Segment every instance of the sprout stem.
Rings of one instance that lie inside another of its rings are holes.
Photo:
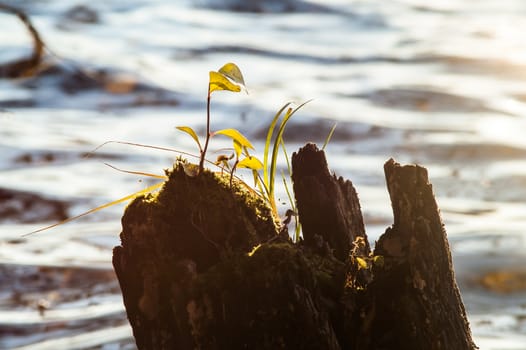
[[[201,153],[200,161],[199,166],[199,173],[201,173],[204,169],[204,162],[209,142],[210,138],[210,102],[211,100],[210,83],[208,87],[207,106],[207,118],[206,133],[206,137],[204,147]]]

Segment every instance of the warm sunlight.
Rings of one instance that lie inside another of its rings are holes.
[[[442,234],[441,225],[407,225],[420,229],[406,248],[404,241],[384,234],[401,206],[391,205],[397,177],[384,172],[408,171],[400,180],[425,168],[433,193],[421,178],[406,186],[423,186],[411,194],[427,193],[425,214],[438,213],[431,222],[442,223],[448,238],[444,256],[451,256],[455,279],[469,323],[457,327],[482,350],[524,350],[526,322],[525,254],[526,246],[526,11],[524,0],[261,0],[135,1],[0,0],[0,329],[0,349],[141,349],[130,327],[152,321],[168,309],[158,301],[167,296],[196,297],[184,304],[173,304],[186,318],[179,329],[189,335],[177,348],[207,348],[203,338],[191,338],[202,330],[218,329],[239,323],[252,335],[251,325],[310,321],[298,311],[310,304],[322,326],[298,336],[311,344],[320,338],[342,349],[352,348],[337,323],[344,304],[356,293],[376,293],[371,286],[400,257],[435,245],[419,243],[421,232]],[[328,170],[316,162],[306,176],[328,176],[322,190],[306,179],[302,199],[297,201],[293,168],[304,163],[293,154],[310,142],[324,150]],[[409,289],[389,285],[388,290],[427,293],[433,283],[413,259]],[[258,296],[262,301],[292,300],[289,306],[242,319],[228,304],[254,311]],[[142,266],[134,255],[142,233],[152,234],[143,244],[151,243],[165,255],[152,253]],[[157,260],[176,258],[165,272],[146,273]],[[232,279],[206,279],[211,266]],[[123,297],[120,280],[132,286],[131,299]],[[298,203],[324,204],[306,214]],[[168,287],[153,279],[167,277],[179,279]],[[200,324],[202,314],[225,324]],[[295,281],[287,295],[276,292],[289,281]],[[160,191],[168,179],[180,187]],[[454,304],[454,315],[462,319],[461,303]],[[374,328],[382,323],[364,310]],[[145,273],[129,281],[134,268]],[[283,341],[290,341],[296,327],[292,327]],[[425,203],[422,198],[397,204]],[[166,241],[151,233],[154,226]],[[385,339],[361,336],[360,341]],[[128,310],[141,311],[130,319]]]

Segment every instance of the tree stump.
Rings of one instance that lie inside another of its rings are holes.
[[[113,263],[120,283],[127,312],[139,349],[475,349],[460,296],[454,278],[446,235],[425,169],[417,166],[401,166],[391,160],[386,163],[385,171],[394,211],[394,225],[379,239],[373,255],[366,236],[358,197],[352,183],[329,174],[324,152],[309,144],[292,156],[294,189],[304,240],[293,243],[262,197],[237,180],[207,171],[195,177],[187,176],[180,161],[168,173],[169,179],[158,194],[137,198],[127,208],[122,220],[121,245],[114,249]]]
[[[383,257],[384,264],[380,267],[373,267],[374,278],[368,286],[362,307],[363,321],[356,345],[356,349],[475,349],[465,311],[454,276],[450,251],[446,234],[433,193],[426,169],[419,166],[402,166],[391,159],[384,166],[388,190],[391,198],[394,216],[394,223],[380,238],[375,247],[374,254]]]

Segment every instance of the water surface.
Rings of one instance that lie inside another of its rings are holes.
[[[383,163],[391,157],[403,163],[420,163],[428,168],[452,247],[455,268],[476,343],[483,349],[526,349],[526,270],[525,266],[526,190],[526,85],[525,5],[520,0],[438,1],[432,3],[415,0],[240,1],[93,1],[73,12],[71,2],[62,0],[38,1],[7,1],[26,10],[49,48],[45,61],[57,67],[38,77],[0,81],[0,185],[6,194],[0,207],[0,348],[59,349],[134,349],[111,264],[111,248],[118,243],[122,205],[27,239],[19,235],[144,188],[152,180],[113,170],[102,163],[106,162],[123,169],[161,174],[175,159],[176,154],[117,144],[107,145],[87,159],[85,154],[107,140],[129,141],[196,152],[192,139],[174,130],[176,125],[188,125],[203,133],[208,72],[232,60],[242,68],[250,94],[216,93],[212,103],[213,129],[235,127],[247,134],[261,152],[266,128],[276,110],[289,101],[300,103],[314,98],[291,122],[286,136],[289,152],[310,141],[322,144],[333,123],[339,124],[327,149],[329,164],[336,173],[352,180],[359,192],[370,238],[375,240],[393,220],[383,177]],[[31,39],[16,17],[0,13],[0,62],[7,62],[30,53]],[[219,137],[211,146],[215,151],[230,144]]]

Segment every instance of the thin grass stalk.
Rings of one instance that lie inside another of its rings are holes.
[[[263,164],[264,164],[263,171],[263,181],[268,190],[270,180],[268,170],[268,155],[273,134],[276,125],[279,118],[282,114],[285,109],[292,103],[289,102],[282,106],[282,107],[275,115],[272,120],[271,124],[269,126],[268,130],[264,149]]]
[[[303,103],[296,108],[295,109],[289,108],[282,121],[274,142],[271,161],[269,177],[269,194],[272,202],[275,207],[274,193],[274,189],[275,175],[277,163],[277,157],[279,146],[282,141],[282,138],[286,125],[292,116],[301,108],[306,104],[310,102],[310,100]]]
[[[327,137],[326,138],[322,148],[322,150],[325,150],[326,147],[330,141],[335,130],[337,126],[337,123],[335,123],[331,129]]]

